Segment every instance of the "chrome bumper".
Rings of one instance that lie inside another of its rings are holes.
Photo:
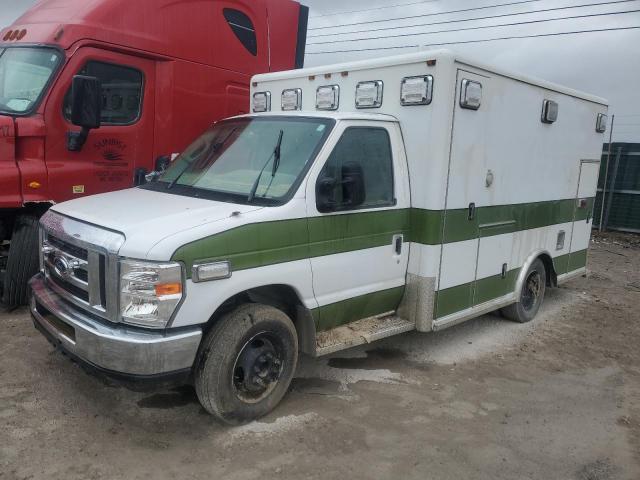
[[[118,374],[145,377],[162,375],[189,369],[193,366],[202,335],[202,329],[196,328],[174,332],[149,332],[131,328],[121,324],[108,325],[103,321],[98,321],[65,301],[47,286],[40,273],[29,282],[33,292],[30,308],[32,316],[38,327],[65,350],[78,359],[102,370]]]

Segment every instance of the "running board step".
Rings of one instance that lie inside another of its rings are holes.
[[[359,345],[366,344],[391,336],[410,331],[415,330],[415,324],[394,315],[390,315],[383,317],[372,317],[356,321],[344,326],[337,327],[331,330],[319,332],[316,338],[316,356],[322,356]]]

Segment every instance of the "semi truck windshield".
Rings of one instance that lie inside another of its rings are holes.
[[[174,193],[195,192],[208,192],[207,197],[216,198],[215,193],[219,194],[221,200],[228,198],[241,203],[278,204],[287,199],[293,192],[328,135],[334,122],[330,119],[290,117],[247,117],[220,122],[200,137],[180,155],[159,180],[160,184],[167,184],[166,188]]]
[[[11,114],[23,114],[30,113],[36,106],[45,88],[61,61],[61,54],[54,49],[43,47],[13,47],[0,50],[0,112]]]

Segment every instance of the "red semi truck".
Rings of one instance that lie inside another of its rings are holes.
[[[196,135],[218,119],[248,112],[250,77],[256,73],[302,68],[307,28],[308,8],[289,0],[42,0],[0,34],[0,271],[4,302],[8,307],[26,303],[28,292],[27,281],[37,270],[38,256],[37,219],[53,204],[81,196],[127,188],[145,182],[145,176],[165,167],[173,154],[181,151]],[[93,107],[77,103],[92,98],[92,87],[99,119],[94,125],[83,123],[81,110]]]

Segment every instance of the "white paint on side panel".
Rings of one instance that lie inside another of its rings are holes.
[[[588,223],[584,220],[575,222],[574,226],[573,237],[571,244],[571,251],[576,252],[588,249],[589,246],[592,228],[592,219]]]
[[[408,269],[408,273],[424,277],[437,278],[439,271],[441,249],[441,245],[427,245],[416,243],[411,243],[410,249],[410,256]]]
[[[186,298],[171,327],[179,327],[198,324],[207,322],[212,314],[228,299],[237,294],[252,288],[261,286],[278,284],[291,286],[297,293],[304,305],[310,310],[319,307],[313,295],[310,259],[301,260],[234,272],[230,278],[222,280],[198,283],[194,283],[190,279],[186,283]]]
[[[408,256],[400,257],[396,256],[392,243],[386,246],[348,252],[320,257],[311,259],[315,295],[319,305],[323,306],[351,298],[404,285]]]
[[[506,234],[489,237],[481,238],[480,242],[478,258],[478,264],[476,278],[480,279],[497,275],[501,273],[503,264],[507,263],[508,269],[516,268],[518,265],[512,265],[512,254],[514,235],[513,233]]]
[[[582,162],[581,166],[580,181],[578,191],[578,198],[590,198],[595,196],[596,192],[600,169],[600,162]]]
[[[442,245],[442,261],[440,275],[439,289],[441,290],[474,281],[476,269],[476,262],[478,246],[478,239],[464,241]]]

